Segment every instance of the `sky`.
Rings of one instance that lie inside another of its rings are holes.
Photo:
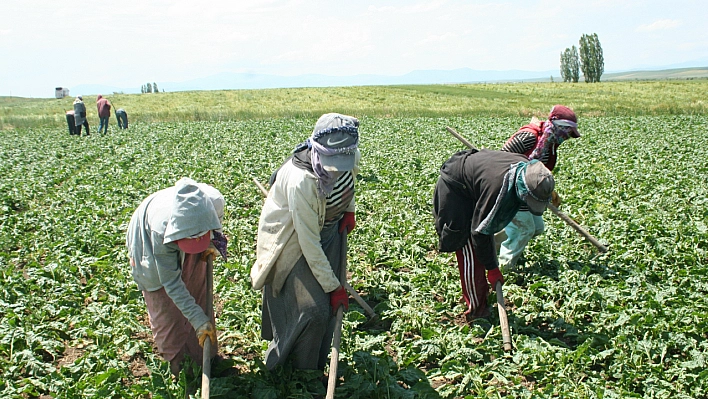
[[[178,82],[228,72],[291,76],[309,74],[344,76],[363,74],[397,76],[418,70],[449,70],[453,69],[546,71],[559,69],[561,51],[579,43],[581,35],[597,33],[604,53],[605,72],[655,68],[671,65],[708,66],[708,9],[703,0],[464,1],[446,0],[392,1],[256,0],[128,0],[103,2],[51,0],[2,0],[0,7],[0,96],[54,97],[54,88],[93,84],[137,88],[148,82]]]

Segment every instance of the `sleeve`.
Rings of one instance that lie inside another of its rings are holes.
[[[133,237],[135,236],[136,222],[137,224],[135,212],[130,220],[126,234],[126,240],[127,256],[131,262],[135,258],[133,248]]]
[[[182,279],[180,263],[180,255],[179,250],[169,248],[167,245],[155,245],[154,252],[154,261],[159,274],[160,282],[165,289],[165,291],[192,326],[196,329],[208,321],[209,319],[187,289]],[[161,237],[153,237],[153,242],[161,242]]]
[[[503,151],[523,154],[535,148],[536,144],[536,137],[533,133],[526,131],[519,131],[512,136],[504,145],[500,150]]]
[[[475,255],[485,268],[487,270],[498,268],[498,263],[496,249],[493,235],[490,235],[473,232],[471,236],[471,239]]]
[[[291,187],[288,196],[289,207],[294,226],[302,252],[314,276],[325,292],[331,292],[338,288],[341,284],[335,275],[329,262],[323,250],[320,242],[319,203],[317,197],[316,188],[313,195],[307,195],[305,185],[301,183],[297,186]]]
[[[359,168],[360,153],[357,153],[356,162],[355,160],[355,165],[352,171],[352,176],[354,183],[355,187],[356,185],[356,179],[360,169]],[[355,193],[350,202],[348,206],[345,210],[345,212],[355,212],[355,207],[356,191],[355,189]]]

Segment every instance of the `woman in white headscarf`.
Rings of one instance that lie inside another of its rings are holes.
[[[212,357],[216,354],[217,344],[213,313],[206,315],[206,255],[219,253],[226,258],[226,239],[221,232],[224,206],[224,198],[214,187],[183,177],[173,186],[159,191],[144,199],[132,216],[127,231],[126,242],[133,278],[144,296],[155,343],[161,355],[169,362],[173,375],[179,375],[186,354],[201,366],[203,355],[202,347],[207,336],[212,342]]]

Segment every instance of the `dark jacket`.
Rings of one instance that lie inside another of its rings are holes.
[[[512,219],[523,203],[516,194],[515,182],[518,164],[528,162],[527,158],[521,154],[489,150],[465,150],[455,154],[442,165],[434,196],[434,209],[435,227],[439,237],[439,249],[443,252],[453,252],[463,247],[471,239],[478,259],[489,270],[497,268],[497,260],[493,237],[494,233],[503,229]]]

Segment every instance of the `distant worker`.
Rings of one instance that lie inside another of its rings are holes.
[[[557,162],[557,149],[567,139],[580,137],[577,127],[577,117],[571,109],[562,105],[556,105],[551,109],[547,121],[540,121],[535,118],[532,119],[531,123],[520,128],[515,134],[511,136],[501,149],[503,151],[523,154],[530,160],[536,159],[542,162],[552,172]],[[544,221],[542,216],[531,213],[526,206],[523,205],[512,220],[504,229],[504,233],[500,233],[501,245],[499,251],[499,263],[503,271],[514,267],[531,239],[543,233],[545,229]],[[552,204],[557,207],[560,205],[560,198],[554,190]]]
[[[217,353],[217,340],[213,314],[206,315],[206,256],[220,254],[226,256],[226,238],[221,232],[224,207],[224,198],[216,188],[184,177],[171,187],[159,191],[144,199],[131,217],[127,232],[126,242],[133,278],[142,292],[147,308],[154,341],[160,354],[170,363],[170,369],[175,376],[179,375],[187,354],[196,364],[202,365],[204,340],[209,337],[212,343],[212,357]]]
[[[120,129],[127,129],[128,127],[128,123],[127,114],[125,110],[121,108],[119,108],[115,110],[115,115]]]
[[[75,99],[73,103],[75,124],[75,134],[81,136],[82,132],[82,124],[86,129],[86,136],[89,136],[90,134],[88,121],[86,117],[86,108],[81,95],[78,95]]]
[[[76,133],[75,117],[73,116],[75,115],[73,110],[70,110],[66,112],[66,119],[68,127],[69,133],[71,135],[75,135]]]
[[[96,101],[99,119],[99,124],[98,133],[101,133],[102,128],[106,134],[107,133],[109,117],[110,117],[110,110],[111,106],[110,102],[106,99],[100,94],[99,94]]]
[[[552,174],[541,162],[534,160],[529,161],[524,155],[498,151],[470,149],[456,153],[442,165],[433,198],[435,228],[439,238],[439,251],[444,252],[455,252],[459,270],[463,297],[467,307],[464,313],[468,320],[488,316],[487,299],[489,292],[487,281],[495,288],[497,281],[504,283],[503,276],[498,266],[494,235],[510,222],[521,206],[525,205],[535,214],[542,214],[550,201],[555,184]]]

